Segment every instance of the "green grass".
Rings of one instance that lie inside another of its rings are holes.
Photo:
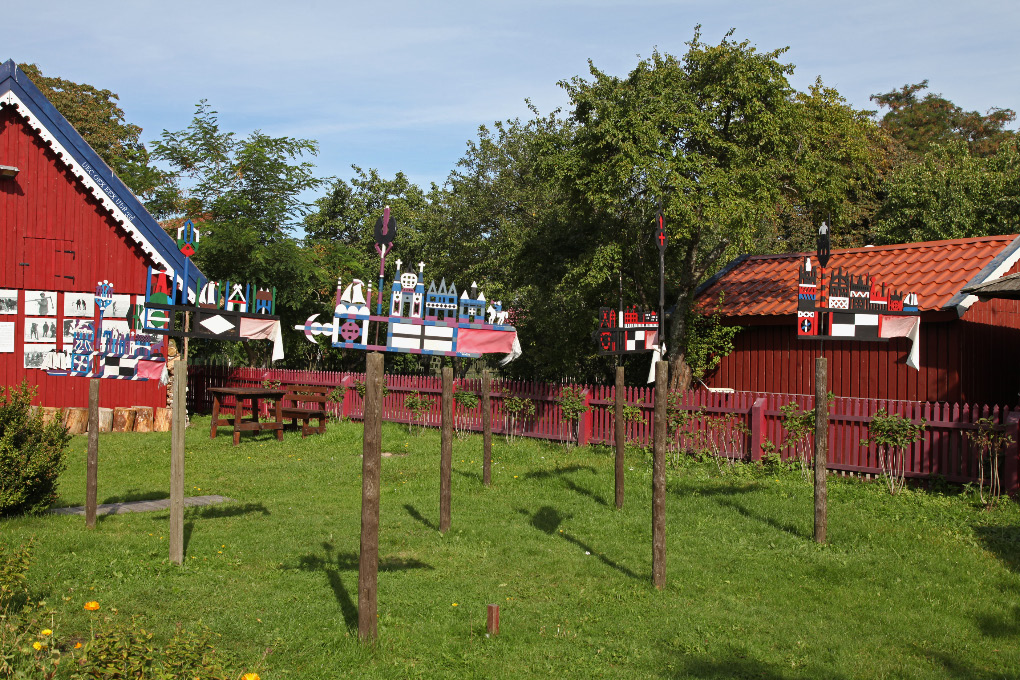
[[[186,557],[182,569],[168,563],[168,512],[100,517],[96,531],[86,531],[83,517],[51,515],[0,520],[0,535],[7,544],[37,537],[30,582],[57,612],[62,636],[89,630],[84,601],[142,616],[146,628],[166,640],[177,625],[202,621],[220,636],[217,647],[236,656],[241,670],[255,667],[268,647],[261,678],[403,677],[820,678],[1000,678],[1020,676],[1020,511],[1012,502],[989,513],[962,496],[910,491],[892,498],[877,484],[830,479],[829,545],[812,543],[812,488],[794,472],[772,474],[697,462],[670,471],[667,502],[667,587],[660,593],[651,586],[650,466],[644,451],[629,452],[625,509],[613,507],[613,461],[607,450],[580,449],[540,442],[494,440],[493,486],[481,485],[481,438],[454,441],[452,529],[444,536],[437,531],[439,438],[435,431],[408,437],[406,426],[385,425],[382,450],[402,454],[382,460],[378,642],[373,648],[357,641],[357,571],[360,524],[361,427],[358,423],[332,424],[324,436],[246,437],[234,448],[227,431],[211,442],[207,418],[195,418],[187,436],[186,494],[229,496],[234,503],[185,510]],[[169,434],[108,434],[100,439],[99,502],[167,497],[169,484]],[[83,505],[85,437],[74,438],[59,505]],[[484,637],[488,603],[501,604],[501,635]]]

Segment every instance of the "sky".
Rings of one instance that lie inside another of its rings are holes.
[[[782,60],[797,66],[790,84],[803,91],[819,76],[857,108],[874,108],[868,97],[928,78],[930,88],[967,110],[1020,109],[1020,59],[1016,53],[1020,6],[1016,0],[906,0],[840,2],[788,0],[583,0],[311,2],[111,0],[103,3],[40,0],[5,5],[0,60],[35,63],[45,73],[118,93],[127,121],[143,127],[142,140],[150,143],[161,131],[186,129],[197,103],[204,98],[218,114],[222,130],[315,139],[320,152],[313,160],[320,175],[350,179],[352,164],[377,170],[386,178],[400,171],[426,190],[431,182],[442,184],[482,125],[505,119],[530,117],[528,99],[543,113],[570,105],[558,81],[588,74],[588,60],[604,72],[623,77],[654,50],[681,56],[699,24],[704,42],[716,45],[728,31],[764,51],[789,47]]]

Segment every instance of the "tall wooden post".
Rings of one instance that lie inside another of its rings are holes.
[[[615,442],[616,446],[615,465],[615,501],[617,509],[622,509],[624,502],[624,479],[626,428],[623,412],[625,403],[625,370],[623,366],[617,366],[615,380]]]
[[[482,429],[483,431],[483,486],[491,486],[491,481],[492,434],[491,423],[491,382],[490,375],[488,370],[483,370],[482,375],[481,398]]]
[[[374,352],[366,356],[366,386],[364,408],[361,535],[360,540],[358,595],[358,637],[364,641],[374,641],[377,636],[377,594],[381,451],[382,391],[384,376],[384,359],[382,353]]]
[[[97,502],[98,466],[99,401],[100,378],[91,378],[89,386],[87,462],[86,481],[86,502],[85,506],[86,528],[94,529],[96,525]]]
[[[452,446],[453,432],[453,367],[443,367],[442,372],[441,423],[440,493],[440,531],[444,533],[449,530],[451,518]]]
[[[170,503],[169,553],[170,561],[181,566],[183,562],[183,523],[184,487],[186,404],[187,366],[186,357],[182,353],[176,361],[173,378],[173,398],[172,411]]]
[[[827,469],[828,431],[827,358],[817,357],[815,363],[815,427],[814,450],[814,540],[818,543],[825,543],[827,530]]]
[[[652,508],[653,585],[661,590],[666,584],[665,508],[665,463],[667,420],[666,416],[667,402],[668,363],[663,360],[657,362],[655,366],[654,440],[653,447]]]

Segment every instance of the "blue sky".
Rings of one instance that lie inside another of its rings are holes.
[[[705,42],[716,43],[730,28],[763,51],[789,46],[785,61],[796,64],[792,85],[805,90],[819,75],[858,108],[873,108],[868,96],[927,78],[931,88],[969,110],[984,111],[994,106],[1020,109],[1020,61],[1016,53],[1020,3],[1003,1],[804,1],[528,0],[513,2],[346,2],[182,1],[43,2],[9,3],[4,9],[5,34],[0,59],[37,63],[44,72],[117,92],[128,121],[144,127],[143,140],[188,126],[196,103],[204,98],[219,112],[222,128],[245,134],[257,128],[268,134],[313,138],[321,145],[315,161],[320,174],[349,178],[351,164],[377,169],[386,177],[400,170],[421,186],[443,181],[483,123],[528,115],[526,97],[544,112],[568,103],[556,81],[587,73],[588,58],[603,71],[623,76],[654,49],[681,56],[698,23]]]

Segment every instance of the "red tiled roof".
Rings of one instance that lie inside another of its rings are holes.
[[[940,310],[960,302],[959,291],[969,283],[978,283],[990,276],[1008,250],[1011,255],[1016,248],[1009,248],[1018,236],[1009,235],[953,240],[923,242],[832,251],[828,271],[841,267],[854,275],[867,274],[876,282],[903,293],[917,293],[920,311]],[[696,304],[704,306],[714,304],[721,291],[725,291],[724,303],[718,309],[725,316],[795,314],[799,268],[807,255],[812,256],[812,266],[817,266],[815,252],[752,256],[736,260],[709,281],[698,294]],[[985,276],[975,281],[979,273]]]

